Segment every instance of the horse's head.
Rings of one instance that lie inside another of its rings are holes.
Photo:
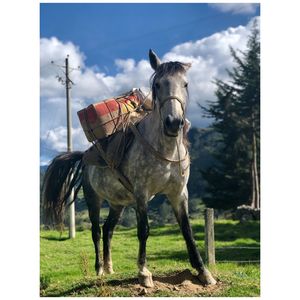
[[[186,104],[188,96],[186,72],[190,68],[191,64],[178,62],[170,62],[162,63],[156,54],[151,49],[149,52],[149,58],[151,66],[155,72],[152,77],[152,92],[155,108],[159,110],[160,115],[164,128],[164,132],[167,136],[176,137],[181,129],[183,128],[185,120],[185,116]]]

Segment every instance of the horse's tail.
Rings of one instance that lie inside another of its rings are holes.
[[[69,152],[61,154],[54,158],[50,165],[48,167],[46,171],[43,183],[42,192],[43,205],[45,221],[48,223],[53,222],[57,224],[62,223],[63,219],[65,205],[73,189],[74,189],[74,202],[82,183],[82,162],[83,152],[76,151],[74,152]]]

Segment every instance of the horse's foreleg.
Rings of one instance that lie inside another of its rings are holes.
[[[111,240],[113,235],[113,231],[119,220],[123,212],[124,208],[123,206],[119,206],[117,207],[110,207],[109,213],[108,217],[103,226],[103,253],[104,269],[105,273],[110,274],[114,273],[113,270],[111,254]]]
[[[168,195],[168,197],[172,206],[177,220],[181,229],[181,231],[185,240],[189,256],[189,259],[192,266],[194,268],[198,271],[198,277],[200,281],[204,284],[216,284],[216,282],[209,271],[205,267],[202,259],[196,245],[193,235],[192,229],[189,221],[188,214],[188,192],[185,188],[181,195]]]
[[[146,199],[139,198],[137,201],[137,207],[136,211],[137,219],[137,230],[139,242],[139,248],[138,259],[137,263],[139,268],[138,277],[140,284],[146,287],[152,287],[154,286],[151,272],[147,269],[146,264],[146,245],[147,239],[149,235],[149,228],[147,212],[147,208]]]

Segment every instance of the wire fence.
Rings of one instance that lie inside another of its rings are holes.
[[[216,252],[220,251],[233,250],[246,250],[244,249],[251,250],[260,251],[260,247],[216,247],[215,250]],[[239,260],[220,259],[216,259],[217,262],[226,263],[260,263],[260,260],[258,259]]]
[[[228,250],[241,250],[241,252],[244,250],[260,252],[260,246],[233,246],[215,247],[214,221],[214,210],[210,208],[206,208],[204,212],[205,220],[205,248],[206,260],[209,265],[213,265],[217,262],[228,263],[260,263],[260,259],[244,259],[245,258],[239,260],[237,259],[220,259],[216,260],[216,252],[222,253],[224,258],[224,253]]]

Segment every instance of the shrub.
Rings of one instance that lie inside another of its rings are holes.
[[[238,220],[241,222],[253,220],[260,220],[260,209],[252,208],[251,206],[243,205],[238,207],[234,213],[234,219]]]

